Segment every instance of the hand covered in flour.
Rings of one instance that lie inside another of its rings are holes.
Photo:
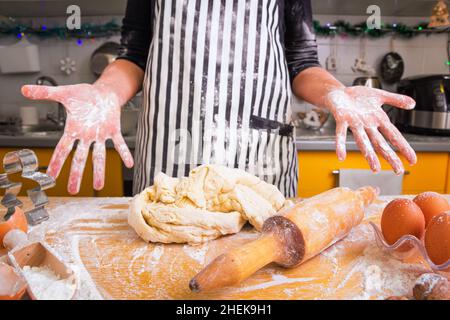
[[[58,176],[65,161],[73,148],[75,141],[77,141],[77,147],[72,162],[68,185],[68,190],[72,195],[79,192],[82,177],[91,144],[94,143],[93,152],[94,188],[98,190],[103,189],[105,176],[105,162],[106,154],[105,143],[106,139],[112,139],[115,147],[127,167],[133,167],[133,158],[122,136],[120,126],[120,110],[123,103],[115,93],[109,87],[99,84],[78,84],[57,87],[26,85],[22,87],[22,93],[25,97],[35,100],[49,100],[61,103],[66,107],[67,117],[63,135],[56,147],[50,162],[47,173],[54,178]]]
[[[417,162],[416,154],[406,140],[392,123],[381,107],[384,103],[390,105],[406,110],[413,109],[415,105],[415,101],[411,98],[403,95],[395,94],[386,91],[360,86],[344,88],[332,90],[326,97],[325,105],[333,115],[336,121],[336,150],[338,157],[342,162],[346,157],[346,150],[345,146],[347,131],[348,127],[352,132],[357,145],[367,160],[372,170],[376,172],[381,171],[381,166],[378,158],[376,152],[380,154],[390,163],[396,174],[400,174],[404,172],[404,168],[400,159],[387,142],[386,139],[408,160],[411,166]]]

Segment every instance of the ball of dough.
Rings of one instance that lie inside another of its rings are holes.
[[[167,243],[188,243],[195,244],[214,239],[227,234],[237,233],[247,221],[254,226],[257,230],[261,230],[263,224],[266,219],[276,214],[285,204],[286,200],[277,188],[242,170],[215,165],[203,165],[191,170],[188,177],[179,178],[172,178],[160,172],[154,179],[154,185],[149,187],[133,199],[128,219],[130,224],[143,239],[147,241]]]

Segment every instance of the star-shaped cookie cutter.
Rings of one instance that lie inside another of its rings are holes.
[[[22,183],[9,180],[8,175],[20,172],[23,178],[37,182],[38,186],[34,188],[27,190],[27,194],[35,207],[25,212],[29,225],[35,225],[47,220],[49,216],[45,206],[48,202],[48,197],[44,191],[56,185],[54,178],[44,173],[38,171],[38,160],[36,155],[32,150],[26,149],[17,151],[9,152],[3,157],[3,165],[4,173],[0,174],[0,188],[5,189],[5,193],[1,201],[2,205],[7,208],[7,212],[4,218],[6,220],[14,211],[14,207],[19,206],[20,208],[23,204],[17,197],[22,187]]]

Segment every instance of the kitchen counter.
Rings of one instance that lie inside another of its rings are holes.
[[[383,208],[392,197],[380,197],[366,211],[364,221],[352,230],[346,238],[332,246],[316,257],[293,269],[284,269],[270,264],[240,284],[229,288],[207,293],[192,293],[188,287],[189,280],[213,259],[220,254],[257,238],[260,234],[247,226],[237,234],[228,236],[197,246],[173,244],[150,244],[143,242],[127,224],[127,215],[130,198],[50,198],[49,210],[50,220],[29,229],[30,241],[46,241],[75,271],[79,280],[78,299],[308,299],[383,299],[392,295],[403,295],[408,293],[419,275],[430,270],[420,257],[416,256],[402,262],[391,257],[378,248],[374,239],[374,232],[368,222],[379,223]],[[24,201],[26,209],[30,201]]]
[[[299,151],[335,151],[335,142],[334,129],[330,128],[325,128],[320,131],[314,131],[306,129],[296,128],[296,146]],[[46,136],[31,135],[25,136],[20,135],[16,136],[0,135],[0,147],[48,148],[54,148],[58,142],[60,135],[55,134]],[[404,134],[405,137],[409,142],[415,151],[420,152],[450,152],[450,137],[426,136],[410,134]],[[348,134],[347,151],[353,151],[359,150],[351,134]],[[134,149],[136,138],[135,136],[125,136],[124,138],[130,149]],[[106,148],[113,148],[112,141],[107,141]]]
[[[324,128],[319,131],[314,131],[297,127],[296,132],[296,146],[299,151],[335,151],[335,134],[333,128]],[[404,136],[416,152],[450,152],[450,137],[417,135],[404,133]],[[359,150],[350,132],[347,137],[347,144],[346,142],[347,151],[355,151]]]

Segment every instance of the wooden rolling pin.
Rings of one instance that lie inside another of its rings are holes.
[[[266,220],[263,226],[263,235],[258,239],[219,256],[215,259],[190,281],[189,286],[192,291],[199,292],[217,289],[237,284],[268,264],[274,262],[284,267],[294,267],[318,254],[347,235],[350,231],[362,221],[365,208],[375,199],[378,194],[377,190],[371,187],[364,187],[356,191],[346,188],[336,188],[298,203],[277,215]]]

